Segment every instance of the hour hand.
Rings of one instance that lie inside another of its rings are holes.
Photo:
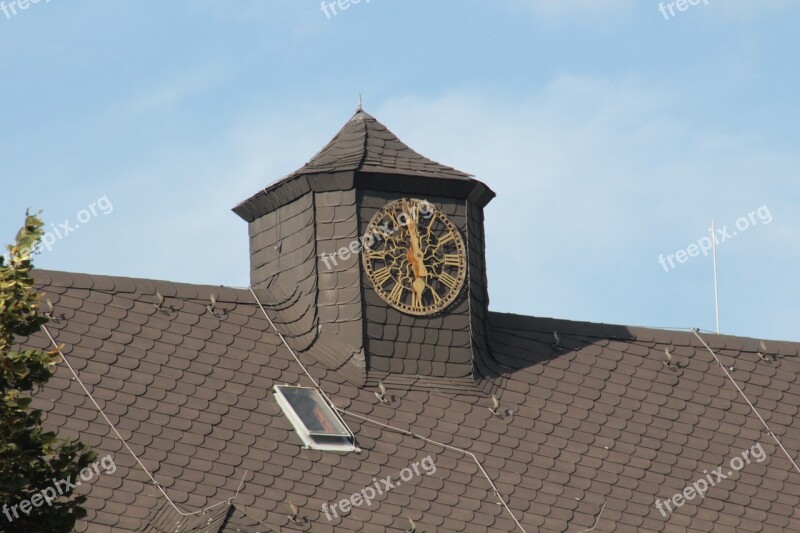
[[[418,298],[421,302],[423,292],[427,286],[427,284],[423,278],[416,278],[412,283],[412,287]]]
[[[423,305],[423,294],[426,288],[428,288],[427,284],[423,278],[417,277],[412,283],[413,292],[412,297],[412,306],[420,309]]]

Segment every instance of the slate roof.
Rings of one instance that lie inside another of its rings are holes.
[[[35,405],[46,412],[45,424],[64,438],[81,438],[101,455],[111,454],[118,468],[79,487],[88,493],[89,514],[78,530],[95,532],[240,531],[382,532],[408,530],[410,515],[424,532],[519,531],[473,460],[453,448],[472,452],[526,531],[623,531],[800,531],[800,477],[694,333],[488,313],[491,352],[505,370],[493,383],[502,408],[514,411],[497,417],[489,411],[491,399],[476,391],[389,389],[393,401],[384,405],[374,396],[374,386],[359,387],[312,358],[304,361],[356,435],[361,452],[344,454],[305,450],[269,391],[274,384],[309,384],[298,364],[265,319],[249,290],[38,270],[35,281],[54,305],[56,319],[47,325],[87,389],[170,498],[186,513],[216,505],[204,515],[180,518],[112,432],[65,365],[59,365],[56,375],[35,397]],[[766,341],[776,361],[761,361],[755,339],[702,334],[793,457],[800,448],[799,344]],[[758,442],[768,457],[711,488],[703,500],[689,502],[665,519],[653,503],[668,498]],[[320,509],[373,484],[373,478],[398,477],[403,469],[430,454],[437,472],[415,478],[342,517],[328,521]],[[674,372],[662,364],[664,347],[669,347],[683,368]],[[22,341],[26,346],[46,348],[49,341],[42,332]],[[299,507],[303,526],[289,521],[290,501]],[[156,289],[167,298],[163,310],[154,307]],[[212,313],[205,306],[212,291],[219,302]],[[559,331],[561,347],[553,347],[553,330]]]
[[[445,193],[449,196],[462,196],[469,195],[474,203],[484,207],[494,196],[494,191],[468,174],[426,158],[409,147],[399,139],[381,123],[360,108],[324,147],[302,167],[278,180],[237,205],[233,211],[245,220],[251,222],[278,207],[289,203],[311,190],[319,191],[346,190],[352,189],[356,174],[368,181],[375,181],[375,177],[391,176],[389,187],[396,186],[399,178],[407,190],[420,180],[427,181],[426,186],[434,186],[427,193]],[[440,182],[427,178],[439,178]]]
[[[291,174],[286,178],[303,174],[326,173],[345,171],[379,172],[451,179],[470,179],[471,175],[431,160],[421,155],[402,142],[385,126],[365,111],[359,109],[333,138],[313,157],[302,167]]]

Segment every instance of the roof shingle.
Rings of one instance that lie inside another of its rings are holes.
[[[471,175],[428,159],[407,146],[381,123],[360,108],[325,146],[302,167],[284,178],[285,179],[303,174],[331,173],[345,171],[358,171],[409,175],[453,179],[470,179]]]
[[[304,449],[269,391],[274,384],[308,384],[299,366],[271,328],[247,290],[36,270],[36,281],[54,304],[58,320],[47,324],[82,382],[171,499],[186,513],[233,499],[243,477],[245,481],[231,505],[219,505],[194,522],[183,519],[181,531],[367,531],[399,531],[409,528],[408,515],[427,531],[514,531],[516,526],[473,461],[461,453],[413,437],[408,432],[474,453],[526,531],[576,531],[597,525],[597,531],[800,531],[800,477],[710,355],[691,332],[668,331],[489,313],[489,336],[493,356],[508,369],[493,383],[502,408],[499,417],[489,412],[490,400],[479,388],[415,387],[414,383],[386,383],[392,398],[388,406],[376,400],[372,388],[355,386],[336,370],[312,359],[304,361],[355,433],[362,453],[343,455]],[[79,487],[90,495],[81,531],[176,531],[178,517],[108,427],[66,367],[60,364],[55,377],[35,396],[35,406],[46,411],[45,424],[65,438],[79,438],[114,459],[117,469]],[[755,340],[725,336],[703,335],[770,425],[791,454],[800,448],[798,344],[767,342],[777,361],[760,361]],[[710,489],[703,500],[689,502],[664,517],[655,505],[759,443],[766,455]],[[429,455],[437,471],[416,476],[396,488],[329,521],[321,509],[374,484],[373,478],[398,477],[402,471]],[[682,368],[674,373],[662,364],[664,347],[670,347]],[[295,503],[307,524],[301,527],[288,520],[289,502]],[[47,338],[40,333],[24,341],[25,346],[47,348]],[[206,308],[210,292],[217,294],[219,316],[211,315]],[[163,310],[155,309],[155,290],[167,296]],[[553,348],[552,331],[560,332],[561,349]]]

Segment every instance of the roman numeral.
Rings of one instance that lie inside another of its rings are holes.
[[[412,298],[411,307],[416,310],[422,308],[422,304],[420,296],[415,292],[412,292]]]
[[[402,297],[403,292],[404,288],[401,283],[397,283],[393,288],[390,294],[389,293],[389,298],[392,302],[399,303]]]
[[[434,303],[437,306],[441,304],[443,300],[442,299],[436,292],[435,290],[431,289],[431,293],[433,297]]]
[[[401,226],[397,217],[397,213],[393,211],[389,211],[387,215],[393,224],[393,228],[397,228]]]
[[[376,286],[380,287],[386,283],[391,277],[390,270],[386,267],[381,268],[381,269],[374,271],[373,276]]]
[[[455,235],[451,230],[445,237],[441,238],[438,242],[439,245],[443,245],[451,241],[455,240]]]
[[[459,254],[445,254],[444,259],[444,265],[449,266],[460,267],[463,263],[463,256]]]
[[[383,251],[371,251],[366,254],[366,258],[369,260],[385,260],[386,254],[389,252],[385,250]]]
[[[451,290],[455,290],[458,285],[458,281],[447,273],[442,273],[438,280],[447,287]]]
[[[419,207],[415,204],[411,204],[409,209],[409,213],[408,214],[411,220],[415,222],[417,222],[419,217],[418,213]]]

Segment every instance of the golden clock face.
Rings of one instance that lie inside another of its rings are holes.
[[[362,257],[365,270],[377,294],[386,302],[400,311],[414,315],[429,315],[443,310],[454,301],[462,289],[466,276],[466,259],[464,242],[457,228],[448,217],[426,200],[404,198],[388,204],[372,217],[363,239],[364,246]]]

